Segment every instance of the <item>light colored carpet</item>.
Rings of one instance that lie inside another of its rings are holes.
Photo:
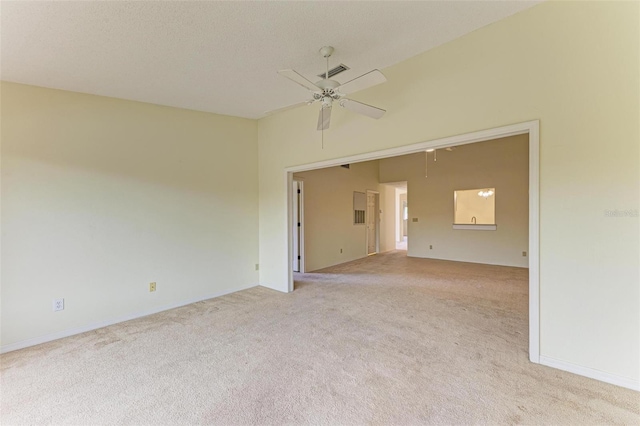
[[[408,258],[404,252],[392,252],[297,277],[297,290],[287,295],[260,287],[1,356],[1,424],[25,424],[460,424],[638,424],[640,420],[639,393],[530,363],[527,358],[527,271],[523,269]]]

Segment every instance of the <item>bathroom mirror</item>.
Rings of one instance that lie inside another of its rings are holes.
[[[479,189],[461,190],[454,191],[454,224],[475,225],[495,225],[495,196],[496,198],[495,188],[477,188]]]

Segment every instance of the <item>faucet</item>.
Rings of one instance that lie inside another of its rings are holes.
[[[471,220],[473,223],[474,224],[476,224],[477,219],[476,218],[474,215]]]

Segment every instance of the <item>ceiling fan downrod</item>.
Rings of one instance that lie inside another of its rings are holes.
[[[325,79],[329,78],[328,74],[329,70],[329,58],[332,54],[334,52],[334,48],[331,46],[325,46],[320,49],[321,56],[322,55],[326,60],[326,70]]]

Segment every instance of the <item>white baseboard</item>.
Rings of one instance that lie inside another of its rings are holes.
[[[198,302],[222,296],[244,290],[258,286],[258,284],[223,291],[202,297],[183,301],[155,308],[145,311],[99,322],[62,331],[1,346],[0,353],[5,353],[33,346],[67,337],[102,328],[119,323],[143,317]]]
[[[540,364],[579,375],[587,377],[633,390],[640,391],[640,381],[624,377],[598,370],[573,364],[568,362],[540,355]]]

